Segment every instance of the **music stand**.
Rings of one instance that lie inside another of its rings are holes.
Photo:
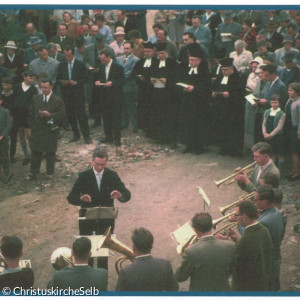
[[[117,218],[118,214],[118,208],[112,207],[94,207],[90,208],[80,208],[79,212],[79,216],[78,220],[96,220],[109,219],[113,219]]]

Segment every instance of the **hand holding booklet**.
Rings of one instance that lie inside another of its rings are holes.
[[[189,85],[185,83],[179,82],[180,83],[177,83],[175,84],[184,88],[190,87],[189,86]]]
[[[258,100],[253,94],[248,94],[250,95],[245,96],[246,100],[252,105],[254,106],[254,104],[255,106]]]

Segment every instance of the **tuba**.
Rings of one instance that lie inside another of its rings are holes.
[[[245,173],[247,174],[254,170],[255,165],[256,167],[256,162],[254,162],[250,164],[243,168],[239,171],[238,171],[223,179],[218,181],[215,181],[215,183],[217,186],[218,187],[223,184],[225,185],[229,185],[235,182],[235,176],[241,173]]]
[[[98,244],[97,249],[98,250],[101,248],[108,248],[124,255],[117,260],[115,264],[115,269],[117,273],[118,274],[120,273],[119,272],[122,267],[123,263],[127,260],[133,261],[135,257],[133,251],[128,247],[119,241],[115,238],[111,236],[111,227],[109,227]]]
[[[53,252],[50,259],[52,265],[55,270],[61,270],[70,265],[73,266],[72,253],[71,249],[67,247],[60,247],[53,251]]]

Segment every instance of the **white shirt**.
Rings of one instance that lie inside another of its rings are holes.
[[[275,110],[272,108],[271,107],[270,116],[276,116],[276,115],[280,110],[281,112],[281,108],[279,107]]]
[[[152,59],[151,58],[147,58],[145,61],[144,65],[142,66],[145,68],[150,67],[152,62]]]
[[[43,94],[43,103],[45,99],[46,96],[46,103],[48,103],[50,96],[51,98],[52,92],[50,92],[47,96]]]
[[[109,73],[112,62],[112,60],[105,66],[105,70],[106,80],[108,80]]]
[[[104,168],[101,172],[97,172],[94,168],[93,166],[93,169],[96,179],[98,187],[99,192],[100,191],[102,176],[103,176]]]
[[[69,80],[71,80],[73,67],[75,59],[75,56],[71,62],[68,62],[68,66]]]
[[[272,81],[270,86],[269,89],[273,86],[273,84],[280,78],[277,76],[274,81]]]
[[[263,166],[259,166],[259,170],[257,175],[256,182],[258,182],[260,178],[261,174],[263,171],[264,170],[272,163],[272,161],[270,158],[269,161]]]
[[[25,93],[31,86],[32,85],[26,85],[25,82],[22,82],[22,89]]]
[[[228,84],[228,79],[229,77],[228,76],[224,76],[221,82],[221,84],[225,84],[223,85]]]
[[[13,63],[13,61],[15,57],[15,53],[11,56],[7,55],[7,56],[11,63]]]

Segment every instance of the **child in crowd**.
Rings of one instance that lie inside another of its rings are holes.
[[[283,165],[284,161],[284,151],[283,147],[284,143],[283,132],[283,127],[285,122],[286,114],[281,110],[280,105],[280,96],[276,94],[270,98],[270,102],[271,108],[265,111],[264,116],[262,128],[263,135],[266,141],[272,146],[273,152],[272,158],[274,162],[277,166],[281,174],[282,174]]]
[[[9,135],[11,128],[11,120],[10,116],[9,111],[8,109],[2,107],[3,101],[2,96],[0,96],[0,167],[2,167],[3,171],[2,177],[2,181],[7,184],[10,180],[12,176],[10,173],[8,152],[9,144],[8,139],[9,141]]]

